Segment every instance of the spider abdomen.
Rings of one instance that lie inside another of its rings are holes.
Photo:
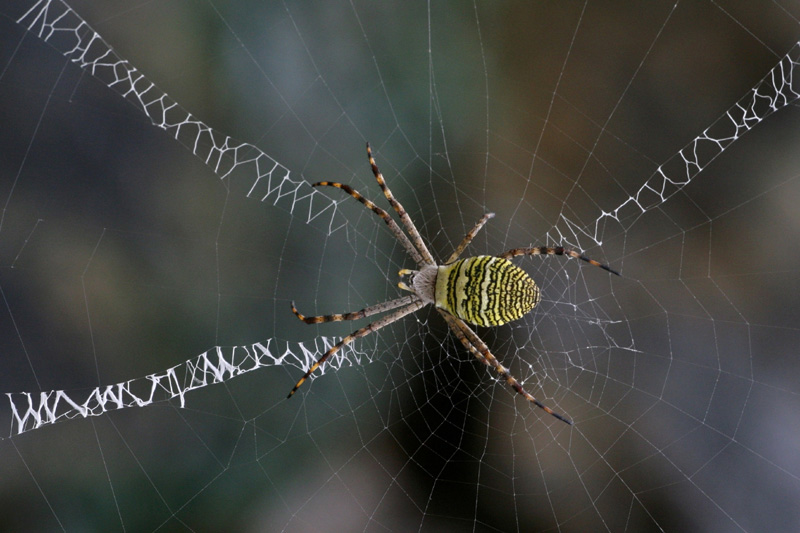
[[[498,326],[523,317],[539,303],[540,295],[538,287],[526,272],[506,259],[490,256],[476,256],[459,260],[448,265],[440,266],[436,280],[435,297],[435,305],[463,320],[479,326]]]

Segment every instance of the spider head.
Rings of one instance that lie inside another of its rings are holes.
[[[400,288],[414,293],[426,304],[434,303],[436,282],[439,267],[435,265],[425,265],[419,271],[404,269],[399,272],[401,280],[398,284]],[[407,276],[408,285],[404,280]]]

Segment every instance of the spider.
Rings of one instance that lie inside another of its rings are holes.
[[[443,265],[436,263],[411,219],[403,207],[390,191],[373,157],[369,143],[366,144],[367,155],[373,173],[386,198],[398,215],[408,234],[404,233],[389,214],[348,185],[335,182],[318,182],[311,186],[328,186],[341,189],[360,202],[382,219],[417,265],[418,270],[403,269],[399,271],[399,288],[412,294],[349,313],[318,316],[303,316],[291,302],[291,309],[298,318],[307,324],[354,320],[393,310],[392,312],[345,337],[321,356],[298,381],[287,397],[291,397],[311,374],[336,352],[356,339],[366,336],[432,303],[458,339],[479,361],[495,369],[516,392],[557,419],[571,425],[572,421],[551,409],[528,393],[491,352],[489,348],[467,323],[479,326],[499,326],[520,318],[532,310],[540,302],[540,291],[536,284],[525,271],[511,263],[508,259],[522,255],[560,255],[579,259],[619,276],[618,272],[575,251],[559,247],[537,247],[515,248],[497,256],[482,255],[459,259],[465,249],[488,220],[494,217],[494,213],[486,213],[466,235]]]

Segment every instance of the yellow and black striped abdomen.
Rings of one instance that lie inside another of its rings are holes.
[[[538,304],[540,297],[539,289],[526,272],[506,259],[490,256],[477,256],[459,260],[449,265],[440,266],[437,276],[435,294],[435,305],[470,323],[482,326],[497,326],[520,318],[531,310]]]

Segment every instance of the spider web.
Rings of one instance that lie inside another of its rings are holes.
[[[720,2],[541,5],[528,2],[424,4],[351,2],[167,3],[60,2],[3,2],[0,74],[3,132],[0,228],[2,388],[3,529],[248,530],[596,531],[797,529],[800,492],[797,349],[798,231],[797,114],[800,13],[793,4]],[[541,286],[542,304],[522,320],[478,333],[532,395],[576,422],[570,428],[522,400],[460,346],[435,312],[425,309],[343,349],[288,402],[283,398],[305,369],[358,322],[304,326],[288,310],[293,299],[305,315],[350,311],[398,296],[397,271],[413,263],[375,215],[340,191],[310,188],[316,180],[343,180],[388,209],[366,163],[364,141],[371,141],[380,169],[439,260],[444,259],[484,212],[497,213],[467,250],[472,255],[531,245],[569,245],[621,271],[623,278],[563,258],[516,258]]]

